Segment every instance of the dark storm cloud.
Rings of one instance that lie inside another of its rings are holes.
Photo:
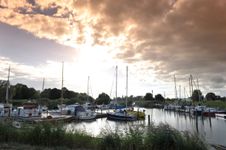
[[[127,30],[129,25],[133,24],[135,27],[128,31],[127,35],[128,39],[118,55],[118,58],[123,59],[128,62],[133,63],[139,61],[146,61],[156,65],[154,68],[159,77],[165,78],[170,76],[174,73],[179,74],[197,74],[204,80],[208,80],[211,76],[216,75],[224,76],[226,73],[226,67],[225,69],[226,60],[226,4],[225,0],[191,0],[165,1],[152,1],[148,0],[136,1],[130,1],[122,0],[116,3],[115,1],[97,1],[90,1],[91,9],[94,14],[101,14],[102,20],[100,20],[102,28],[96,28],[98,33],[101,34],[99,30],[104,28],[114,34],[119,34]],[[215,85],[219,84],[216,79],[212,81]],[[222,80],[222,84],[226,84],[226,80]],[[135,56],[139,54],[140,55],[139,59]]]

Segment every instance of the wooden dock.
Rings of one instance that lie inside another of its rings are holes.
[[[107,117],[107,113],[97,113],[96,118],[96,119],[101,118],[106,118]]]

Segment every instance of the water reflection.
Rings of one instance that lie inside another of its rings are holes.
[[[157,125],[161,123],[166,123],[180,131],[185,131],[196,132],[203,137],[210,143],[216,144],[220,144],[226,146],[226,120],[215,118],[208,117],[194,116],[187,114],[170,111],[165,111],[161,109],[145,109],[146,115],[147,115],[150,115],[150,120],[156,125]],[[128,131],[130,127],[148,126],[148,117],[146,116],[146,118],[144,121],[128,122],[127,123],[123,122],[117,122],[108,120],[105,118],[95,120],[97,121],[87,122],[71,123],[66,125],[67,130],[70,132],[76,131],[74,130],[84,131],[94,136],[97,136],[103,132],[116,131],[123,133]]]

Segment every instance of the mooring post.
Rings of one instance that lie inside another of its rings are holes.
[[[149,127],[151,123],[150,120],[150,115],[148,115],[148,123]]]

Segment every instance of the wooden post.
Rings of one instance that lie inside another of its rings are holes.
[[[150,115],[148,115],[148,125],[149,127],[151,123],[150,120]]]

